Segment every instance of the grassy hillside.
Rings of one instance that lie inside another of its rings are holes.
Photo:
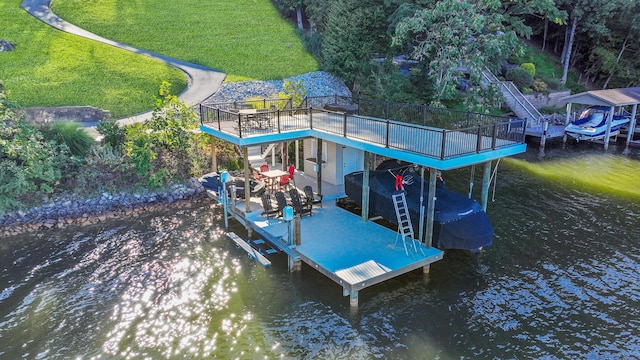
[[[185,87],[186,79],[182,72],[149,58],[60,32],[37,20],[20,8],[20,0],[2,0],[0,4],[0,38],[11,42],[17,46],[15,51],[0,53],[0,81],[10,93],[10,98],[23,106],[91,105],[110,110],[115,118],[150,110],[154,105],[154,97],[163,79],[173,83],[172,91],[177,94]]]
[[[53,4],[53,10],[63,18],[102,36],[173,57],[218,69],[228,74],[227,81],[278,79],[317,70],[317,64],[314,58],[304,50],[303,44],[292,25],[282,18],[269,0],[210,0],[205,2],[197,0],[167,1],[144,0],[132,1],[102,0],[56,0]]]

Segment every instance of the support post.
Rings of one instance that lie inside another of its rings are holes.
[[[434,216],[435,212],[436,192],[437,171],[434,169],[428,173],[430,174],[429,181],[429,189],[427,201],[427,218],[425,232],[426,237],[425,244],[426,248],[431,248],[433,244],[433,238]]]
[[[316,173],[317,177],[317,184],[318,194],[322,196],[322,139],[318,138],[316,138],[316,163],[317,169]]]
[[[424,178],[424,168],[422,165],[420,168],[421,183],[420,194],[420,211],[419,226],[419,230],[418,241],[422,243],[424,238],[424,213],[425,209],[424,204],[424,181],[422,181]]]
[[[637,104],[634,104],[632,108],[631,118],[627,135],[625,150],[623,152],[624,155],[628,155],[630,153],[629,148],[630,141],[634,140],[633,139],[636,123]]]
[[[353,308],[357,308],[358,306],[358,291],[354,290],[353,289],[350,293],[350,307]]]
[[[294,216],[293,229],[293,233],[294,245],[299,246],[297,245],[301,245],[301,219],[299,215]]]
[[[481,195],[481,205],[486,212],[488,200],[488,194],[491,176],[491,161],[488,161],[484,163],[482,188]]]
[[[217,150],[215,142],[215,138],[212,136],[210,136],[211,140],[211,151],[212,163],[212,167],[214,172],[217,172]]]
[[[570,102],[566,104],[566,110],[565,127],[570,123],[572,102],[571,104]],[[567,141],[567,136],[566,131],[563,136],[563,143],[566,143]]]
[[[541,136],[539,152],[542,157],[543,157],[546,144],[548,129],[549,125],[549,121],[545,120],[543,123],[542,133]]]
[[[607,126],[605,134],[604,149],[606,152],[608,149],[610,138],[611,128],[613,120],[615,107],[611,106],[609,110],[609,114],[607,120]]]
[[[245,213],[251,213],[251,207],[250,196],[251,196],[250,179],[251,174],[250,172],[248,156],[248,147],[244,145],[243,149],[244,165],[244,169],[245,203]]]
[[[288,141],[287,143],[286,141],[282,143],[281,155],[282,163],[282,169],[283,171],[287,171],[287,167],[289,163],[288,156]]]
[[[370,154],[368,151],[364,151],[364,155],[363,156],[364,160],[363,169],[363,179],[362,194],[361,215],[362,221],[364,222],[368,221],[369,205],[369,164]]]
[[[424,266],[423,267],[423,274],[427,276],[429,275],[430,271],[430,265],[426,265]]]
[[[296,169],[300,169],[299,158],[299,140],[295,140],[295,167]]]

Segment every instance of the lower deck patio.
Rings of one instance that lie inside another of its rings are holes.
[[[397,237],[397,232],[371,221],[362,221],[361,217],[337,206],[335,199],[341,196],[340,189],[335,188],[336,194],[326,194],[321,207],[314,207],[311,216],[305,216],[300,219],[300,244],[294,245],[290,238],[292,224],[280,218],[262,216],[262,207],[258,198],[251,198],[250,212],[245,212],[246,206],[244,200],[238,200],[231,204],[229,214],[266,240],[271,246],[287,254],[292,262],[304,262],[341,286],[344,296],[350,296],[350,304],[357,307],[358,291],[368,287],[420,268],[424,268],[443,257],[443,252],[435,248],[427,248],[421,243],[415,242],[418,250],[414,250],[411,240],[407,240],[406,251],[401,237]],[[210,192],[211,197],[219,201],[216,193]],[[304,181],[300,174],[300,183]]]

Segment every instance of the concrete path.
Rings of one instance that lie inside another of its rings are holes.
[[[160,60],[182,70],[187,76],[187,86],[183,92],[178,96],[180,100],[189,105],[195,105],[201,102],[216,92],[220,87],[226,75],[222,72],[199,65],[175,59],[142,49],[137,48],[118,42],[104,38],[76,26],[56,16],[50,9],[51,0],[25,0],[20,4],[28,13],[49,25],[65,32],[97,41],[156,59]],[[118,120],[121,125],[127,124],[144,120],[151,117],[152,111],[144,113],[127,118]]]

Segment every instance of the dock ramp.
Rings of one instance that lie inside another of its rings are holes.
[[[241,238],[233,232],[226,233],[231,240],[235,242],[237,246],[245,251],[249,256],[249,257],[254,259],[264,266],[268,266],[271,265],[271,261],[261,254],[259,250],[253,247],[246,241]]]

